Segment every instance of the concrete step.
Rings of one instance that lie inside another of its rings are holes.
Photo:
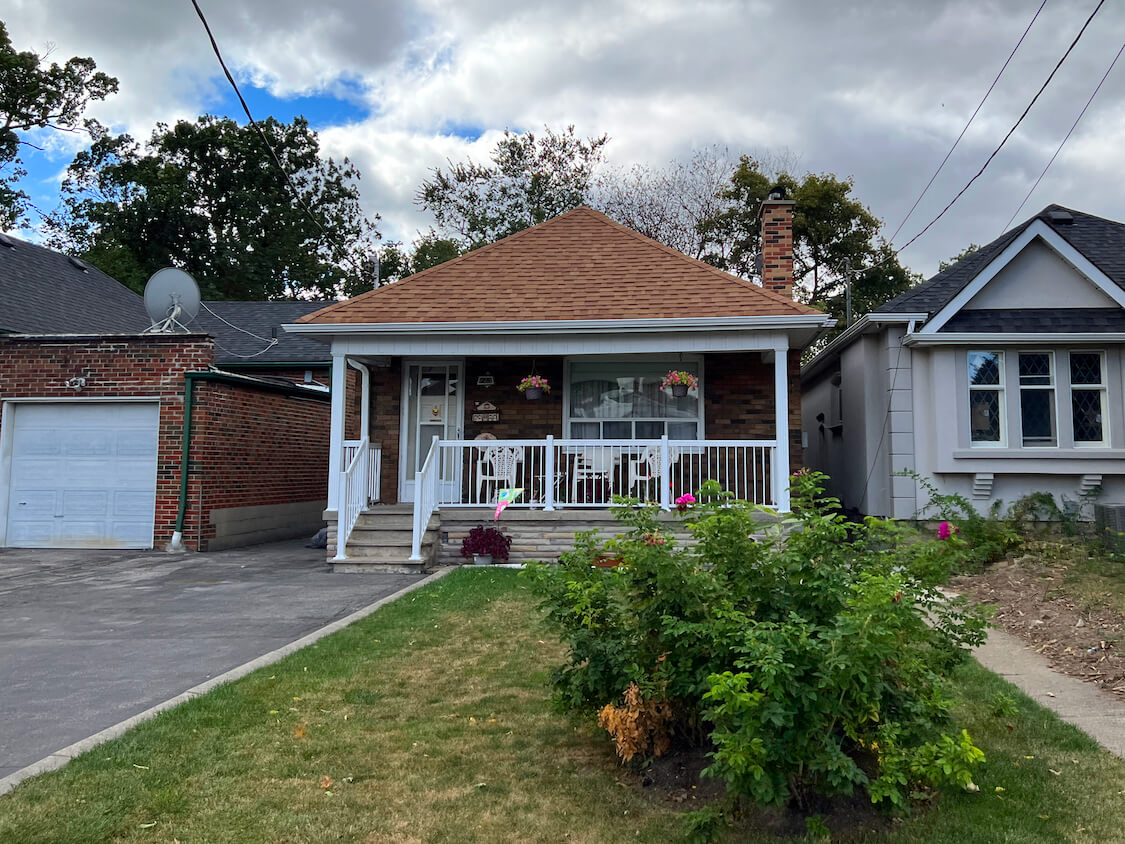
[[[384,561],[398,559],[406,560],[410,556],[411,548],[410,544],[402,545],[368,545],[356,544],[350,541],[347,545],[346,552],[349,558],[353,557],[360,559]],[[424,559],[428,559],[433,545],[433,541],[422,543],[421,553]]]
[[[349,537],[348,544],[393,546],[405,547],[409,548],[412,544],[413,534],[412,529],[376,529],[364,527],[357,525]]]
[[[357,517],[356,529],[377,530],[413,530],[413,513],[391,513],[371,511],[365,511]],[[438,518],[436,514],[431,516],[427,529],[436,529],[438,525]]]
[[[341,573],[402,574],[419,574],[425,571],[425,562],[412,562],[406,559],[390,561],[384,561],[368,560],[349,557],[348,560],[331,563],[332,571]]]

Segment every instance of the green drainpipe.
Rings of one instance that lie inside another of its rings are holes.
[[[183,528],[187,506],[188,490],[189,455],[191,436],[193,391],[195,376],[202,373],[184,372],[185,384],[184,390],[182,447],[181,468],[181,479],[176,523],[173,535],[167,549],[170,552],[177,552],[186,550],[183,544]]]

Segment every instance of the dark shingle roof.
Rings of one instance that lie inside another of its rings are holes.
[[[195,320],[188,324],[189,328],[206,332],[214,337],[216,342],[215,355],[216,363],[227,364],[279,363],[283,362],[306,363],[330,361],[330,353],[326,344],[295,334],[290,334],[279,327],[283,324],[291,323],[332,303],[323,301],[210,301],[205,303],[210,312],[202,307]],[[267,347],[269,338],[276,336],[278,343],[263,354],[257,354]],[[246,330],[267,340],[264,341],[245,333]]]
[[[939,311],[967,285],[996,257],[1030,225],[1037,219],[1044,222],[1120,287],[1125,290],[1125,224],[1116,222],[1052,204],[1036,215],[925,282],[907,291],[876,309],[876,313],[926,312],[932,316]],[[1071,215],[1073,222],[1066,223],[1053,219],[1053,211]]]
[[[962,310],[949,319],[939,332],[968,333],[980,332],[991,333],[1052,333],[1067,332],[1086,333],[1125,332],[1125,311],[1118,308],[1077,308],[1073,309],[996,309]]]
[[[67,255],[6,235],[5,239],[13,246],[0,244],[0,332],[35,334],[74,334],[137,333],[150,325],[140,296],[106,274],[87,264],[76,265]]]

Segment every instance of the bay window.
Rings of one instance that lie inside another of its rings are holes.
[[[1106,445],[1106,387],[1104,355],[1100,352],[1070,352],[1070,363],[1071,406],[1074,441],[1076,446]]]
[[[567,426],[569,438],[578,439],[658,439],[666,434],[671,439],[700,439],[703,431],[701,385],[680,399],[660,387],[665,375],[672,370],[687,371],[700,378],[699,362],[669,361],[573,361],[569,365]]]
[[[1003,445],[1004,439],[1003,411],[1004,405],[1003,398],[1004,394],[1003,379],[1004,356],[1002,352],[970,351],[968,355],[970,432],[972,445]]]

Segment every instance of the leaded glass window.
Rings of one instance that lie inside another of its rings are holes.
[[[1019,352],[1018,363],[1022,444],[1026,447],[1052,447],[1057,445],[1053,356],[1052,352]]]
[[[1073,434],[1075,446],[1105,444],[1105,377],[1104,355],[1100,352],[1071,352],[1069,356]]]
[[[972,445],[999,445],[1003,443],[1003,352],[969,351],[968,355],[969,407],[971,441]]]

